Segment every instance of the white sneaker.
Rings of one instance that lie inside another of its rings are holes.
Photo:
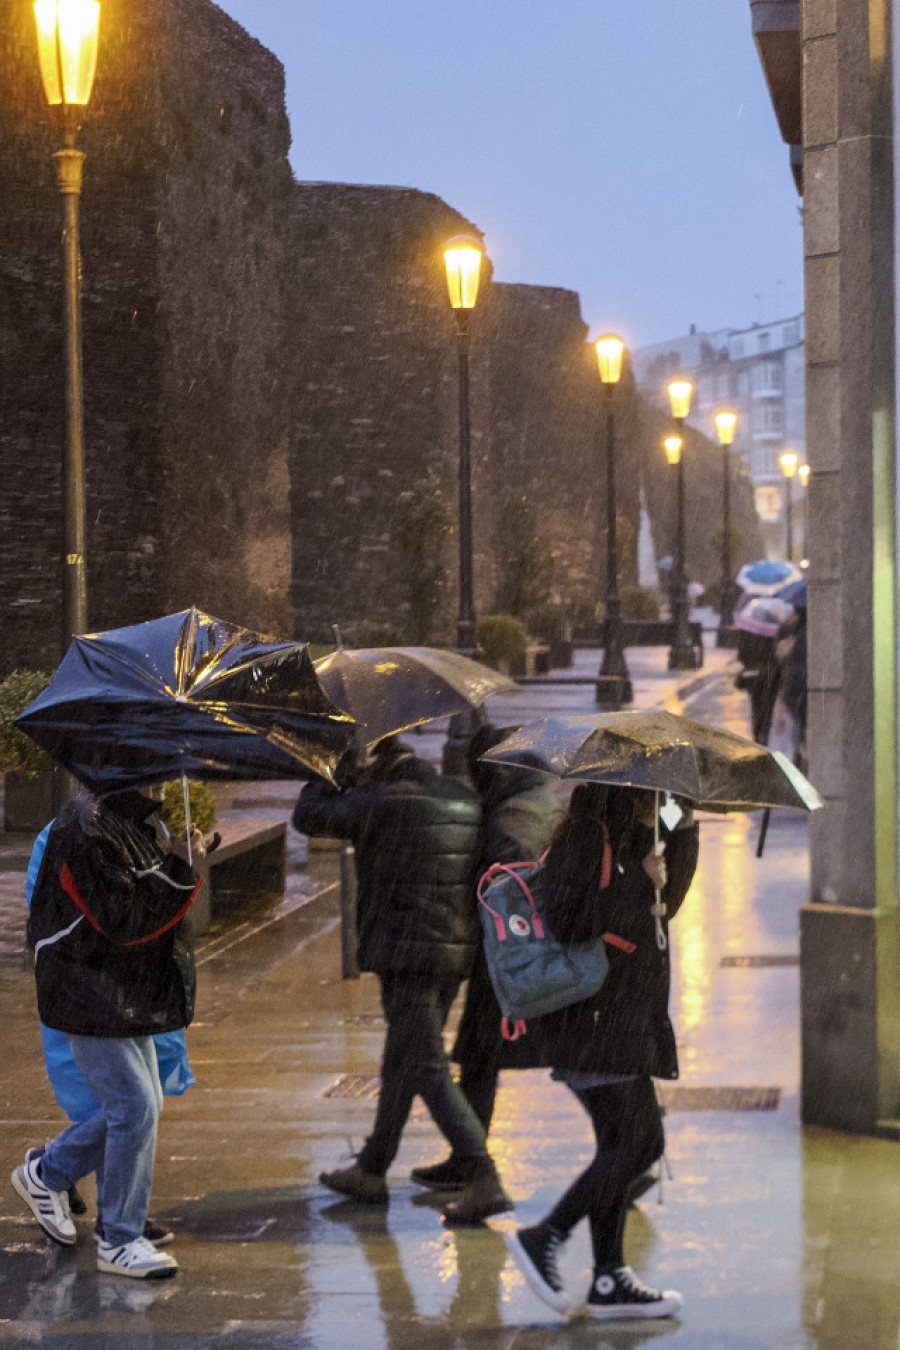
[[[40,1178],[38,1173],[39,1159],[33,1157],[14,1170],[11,1176],[11,1183],[14,1189],[29,1207],[40,1226],[52,1239],[63,1245],[73,1246],[76,1241],[76,1229],[71,1217],[67,1191],[53,1191]]]
[[[99,1240],[97,1244],[97,1267],[99,1271],[140,1279],[158,1279],[169,1278],[177,1274],[178,1264],[171,1255],[159,1251],[142,1236],[126,1244],[118,1246]]]
[[[683,1296],[676,1290],[659,1291],[646,1286],[629,1266],[603,1268],[595,1271],[586,1303],[586,1312],[592,1318],[605,1321],[614,1320],[665,1318],[674,1316],[683,1307]]]

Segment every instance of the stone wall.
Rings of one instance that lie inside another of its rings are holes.
[[[240,621],[285,627],[289,568],[287,450],[290,401],[282,334],[284,249],[291,188],[281,65],[214,6],[192,0],[104,0],[97,82],[79,143],[87,154],[81,216],[84,284],[84,357],[89,617],[92,628],[137,621],[193,602]],[[40,89],[30,0],[7,0],[0,40],[0,353],[3,406],[0,448],[0,664],[53,664],[60,646],[60,460],[64,424],[59,239],[61,208],[50,154],[61,142]]]
[[[379,622],[399,637],[408,631],[408,576],[397,550],[398,499],[429,472],[440,487],[452,530],[441,545],[446,572],[432,636],[453,641],[457,578],[458,368],[456,329],[445,291],[442,246],[449,236],[478,228],[437,197],[411,189],[294,182],[287,160],[290,138],[280,63],[208,0],[104,0],[97,82],[80,141],[87,154],[82,216],[89,617],[93,629],[134,622],[192,604],[265,630],[323,640],[337,623],[352,636]],[[60,645],[60,463],[63,434],[59,235],[61,207],[50,154],[61,141],[39,89],[31,0],[8,0],[0,40],[0,372],[0,667],[56,663]],[[525,499],[554,558],[553,597],[594,604],[605,587],[605,480],[601,386],[576,295],[558,288],[492,284],[489,265],[471,327],[471,399],[476,607],[492,608],[498,579],[497,533],[504,504]],[[657,446],[661,433],[627,377],[616,393],[620,509],[637,525],[639,484],[643,475],[659,541],[671,495]],[[711,581],[718,569],[689,531],[692,572]],[[692,451],[689,499],[706,502]]]

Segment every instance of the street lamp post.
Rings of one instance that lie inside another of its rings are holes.
[[[478,653],[475,632],[476,619],[474,602],[469,409],[469,341],[468,322],[477,298],[483,252],[480,241],[469,236],[458,236],[447,242],[444,253],[448,291],[457,326],[459,373],[459,597],[457,633],[457,651],[472,658]]]
[[[723,530],[720,616],[717,643],[720,647],[728,645],[728,633],[733,624],[734,586],[732,575],[730,493],[730,462],[729,447],[733,444],[737,422],[737,414],[723,410],[714,417],[716,428],[723,453]]]
[[[630,703],[633,699],[633,692],[625,655],[618,578],[615,427],[614,422],[614,393],[621,376],[625,348],[622,338],[609,334],[600,338],[595,345],[600,373],[605,392],[605,447],[607,478],[607,567],[604,636],[604,651],[596,687],[596,703]],[[618,682],[612,685],[615,692],[611,699],[605,695],[613,679]]]
[[[445,246],[444,254],[448,292],[457,327],[459,380],[459,486],[458,541],[459,591],[456,651],[475,659],[479,654],[476,637],[476,618],[474,598],[469,405],[469,318],[477,299],[483,253],[481,242],[474,237],[464,235],[451,238]],[[458,777],[466,777],[466,752],[470,739],[480,720],[480,714],[474,711],[451,716],[442,757],[442,773]]]
[[[779,457],[780,466],[785,479],[786,494],[785,498],[786,556],[788,563],[793,561],[792,504],[792,480],[796,474],[799,464],[799,456],[795,451],[786,450]]]
[[[96,69],[100,0],[34,0],[41,77],[48,105],[59,110],[65,146],[54,154],[63,206],[63,245],[66,429],[62,464],[63,556],[62,646],[64,650],[71,636],[88,630],[86,577],[81,300],[81,259],[79,229],[79,208],[84,156],[75,146],[82,110],[89,101]]]
[[[678,439],[681,443],[675,463],[677,468],[677,524],[675,570],[672,591],[673,636],[668,663],[669,669],[695,669],[698,663],[691,641],[690,633],[685,554],[685,498],[683,444],[684,423],[689,414],[693,387],[687,378],[679,378],[669,382],[667,388],[672,414],[678,428]]]

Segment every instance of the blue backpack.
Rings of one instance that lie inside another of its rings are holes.
[[[633,953],[635,945],[609,933],[587,943],[565,944],[556,941],[540,914],[547,898],[547,878],[543,857],[539,862],[495,863],[483,874],[477,890],[488,971],[503,1018],[501,1035],[508,1040],[516,1040],[527,1031],[527,1019],[546,1015],[594,995],[600,990],[608,972],[607,943]],[[609,884],[610,862],[608,848],[604,858],[601,888]]]

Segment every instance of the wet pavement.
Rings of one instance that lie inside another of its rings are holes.
[[[703,817],[698,877],[673,929],[673,1013],[680,1044],[681,1082],[665,1087],[670,1178],[644,1198],[627,1221],[626,1256],[644,1280],[683,1291],[686,1303],[679,1321],[608,1326],[556,1316],[532,1295],[507,1257],[503,1228],[537,1220],[588,1158],[590,1130],[574,1099],[543,1072],[503,1076],[490,1143],[517,1210],[478,1230],[446,1230],[434,1210],[413,1206],[409,1168],[444,1155],[428,1113],[417,1106],[392,1173],[389,1209],[363,1210],[328,1193],[316,1178],[361,1142],[372,1119],[382,1031],[375,980],[341,981],[337,855],[312,852],[294,835],[286,895],[265,907],[220,917],[201,945],[198,1017],[188,1036],[198,1087],[166,1104],[161,1123],[153,1210],[175,1227],[179,1277],[156,1285],[96,1274],[88,1218],[72,1251],[43,1238],[8,1184],[0,1182],[0,1345],[76,1350],[282,1349],[339,1350],[629,1350],[651,1344],[689,1350],[898,1350],[900,1318],[900,1155],[897,1144],[799,1128],[798,910],[807,888],[806,821],[800,814],[774,817],[762,860],[755,860],[758,817]],[[43,1077],[31,977],[21,963],[21,886],[28,841],[6,838],[0,847],[1,1160],[7,1171],[63,1124]],[[746,698],[731,685],[728,653],[710,652],[703,672],[668,676],[663,651],[629,652],[638,706],[664,706],[746,730]],[[586,685],[525,690],[493,705],[494,720],[506,724],[553,709],[588,709],[593,691]],[[574,1299],[588,1291],[589,1251],[584,1225],[566,1246],[561,1265]],[[284,818],[295,790],[279,784],[243,791],[234,806]],[[441,736],[428,732],[415,740],[423,753],[439,756]],[[597,653],[581,653],[577,673],[595,673]]]

